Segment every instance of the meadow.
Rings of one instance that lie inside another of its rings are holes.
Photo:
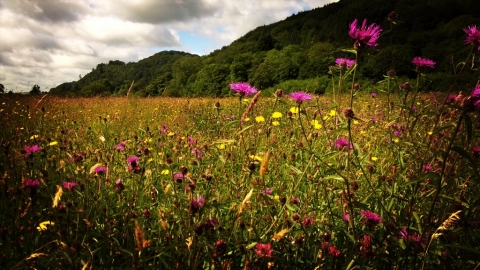
[[[379,35],[376,27],[364,27],[360,29],[371,34],[367,41],[364,34],[355,35],[356,23],[351,26],[351,35],[356,41],[356,60],[340,59],[331,71],[335,87],[325,95],[315,95],[304,92],[284,93],[280,90],[262,93],[246,83],[233,83],[229,86],[238,94],[229,98],[143,98],[131,97],[62,98],[49,95],[37,96],[2,95],[0,107],[0,137],[2,154],[0,158],[0,266],[10,269],[433,269],[477,269],[480,265],[479,165],[480,161],[480,85],[461,91],[424,92],[418,91],[435,62],[418,56],[411,61],[419,74],[416,82],[399,82],[394,72],[388,72],[384,83],[370,89],[363,89],[355,77],[359,51]]]

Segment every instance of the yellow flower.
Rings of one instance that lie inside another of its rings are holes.
[[[250,155],[249,157],[254,160],[257,161],[261,162],[262,161],[262,157],[257,156],[253,155]]]
[[[336,111],[334,110],[330,110],[330,111],[329,115],[333,117],[334,116],[336,115]]]
[[[330,116],[326,115],[327,116],[323,116],[322,119],[323,120],[325,121],[326,120],[330,119]]]
[[[379,159],[377,157],[373,156],[371,158],[372,161],[376,161]]]
[[[225,149],[225,144],[219,144],[218,143],[217,148],[221,150]]]
[[[430,131],[426,133],[429,135],[432,135],[433,133],[434,132]]]
[[[394,138],[393,141],[393,142],[398,143],[399,141],[399,139],[398,138]]]
[[[280,125],[280,122],[276,121],[273,121],[272,124],[273,126],[277,126]]]
[[[298,111],[298,107],[291,107],[289,111],[294,114],[298,114],[299,110]]]
[[[322,125],[317,121],[319,120],[311,120],[311,124],[314,128],[315,129],[321,129],[322,127]]]
[[[353,124],[355,124],[355,125],[359,123],[356,119],[355,121],[354,119]]]
[[[41,223],[40,223],[38,227],[37,228],[38,231],[43,231],[47,230],[47,225],[54,225],[54,222],[49,221],[45,221]]]
[[[36,135],[32,135],[30,138],[31,140],[36,139],[40,136]]]
[[[53,146],[58,144],[58,142],[56,141],[52,141],[54,142],[50,142],[49,145],[49,146]]]
[[[170,132],[166,135],[170,137],[175,135],[175,133],[170,131]]]
[[[255,118],[256,122],[260,123],[258,122],[264,122],[265,120],[266,119],[262,116],[258,116]]]
[[[272,114],[272,118],[277,119],[282,117],[283,116],[281,112],[275,112]]]
[[[250,118],[248,116],[246,119],[245,117],[245,122],[251,121],[250,120]]]
[[[168,169],[164,169],[164,171],[163,169],[161,173],[162,175],[166,175],[170,174],[170,171]]]

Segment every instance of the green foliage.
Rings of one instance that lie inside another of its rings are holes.
[[[353,41],[348,34],[348,25],[355,19],[361,20],[366,19],[380,25],[384,31],[379,40],[378,50],[369,49],[360,55],[360,60],[364,63],[359,69],[357,78],[366,80],[381,81],[388,70],[394,69],[398,75],[412,79],[416,76],[411,61],[414,56],[428,57],[437,62],[436,68],[433,72],[451,77],[458,73],[458,63],[470,48],[463,44],[464,36],[462,29],[469,25],[480,24],[480,11],[475,0],[443,0],[435,1],[389,0],[343,0],[308,11],[300,12],[289,17],[282,21],[258,27],[226,46],[202,57],[181,52],[169,51],[161,52],[135,63],[124,63],[118,60],[111,61],[107,64],[101,64],[76,82],[64,83],[50,90],[51,94],[66,95],[125,95],[132,82],[135,82],[131,92],[141,96],[207,96],[230,95],[227,86],[230,82],[246,81],[262,90],[283,82],[293,80],[304,80],[325,75],[334,63],[336,57],[352,57],[342,50],[352,48]],[[477,57],[467,64],[472,67],[465,71],[472,76],[480,63]],[[393,23],[386,19],[390,11],[395,11],[399,16],[397,21]],[[463,79],[454,84],[460,87],[465,87],[472,84]],[[105,87],[104,80],[108,80],[114,90]],[[207,75],[213,75],[214,81],[207,82]],[[442,90],[447,90],[446,85],[441,84]]]

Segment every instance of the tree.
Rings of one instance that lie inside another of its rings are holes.
[[[32,95],[37,95],[41,94],[40,85],[39,87],[36,83],[32,88],[30,92],[28,93]]]
[[[2,84],[0,84],[0,93],[4,93],[5,89],[4,85]]]

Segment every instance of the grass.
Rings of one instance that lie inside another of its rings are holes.
[[[2,95],[0,139],[3,153],[0,158],[0,211],[0,266],[12,269],[117,269],[121,268],[184,269],[358,269],[362,268],[429,269],[436,267],[473,269],[480,264],[479,205],[479,112],[468,110],[458,101],[444,102],[447,95],[439,93],[408,94],[379,92],[374,98],[365,90],[354,94],[353,114],[344,112],[350,96],[318,96],[299,105],[286,97],[279,98],[262,96],[251,106],[244,122],[240,120],[252,101],[235,98],[218,99],[120,98],[65,99],[57,97],[26,97]]]

